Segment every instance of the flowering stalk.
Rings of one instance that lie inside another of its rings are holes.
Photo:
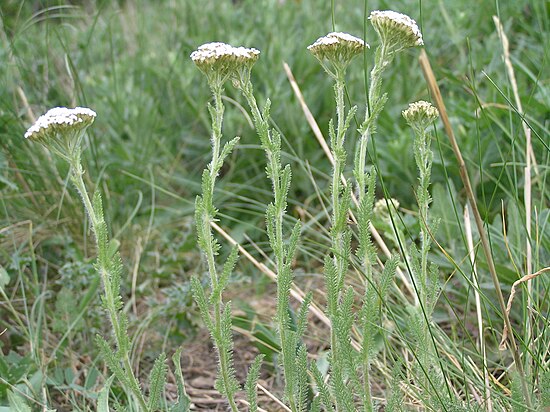
[[[361,135],[355,157],[354,173],[357,185],[358,208],[356,217],[358,229],[358,247],[356,253],[366,279],[366,288],[360,316],[363,332],[361,352],[363,374],[364,396],[364,411],[369,412],[373,410],[369,381],[371,358],[374,354],[374,333],[376,329],[380,330],[381,315],[379,308],[379,302],[384,299],[384,295],[397,267],[398,258],[394,256],[387,262],[386,266],[379,279],[375,279],[373,275],[373,266],[376,261],[376,250],[371,239],[370,228],[373,211],[374,196],[376,176],[373,168],[369,173],[366,169],[366,155],[368,142],[370,138],[376,131],[377,120],[387,101],[387,94],[382,92],[382,77],[385,70],[394,58],[395,54],[406,48],[423,45],[422,36],[415,22],[407,16],[393,11],[373,11],[369,18],[380,39],[380,44],[376,49],[374,65],[370,75],[367,106],[364,120],[359,129]]]
[[[366,151],[369,137],[375,133],[377,119],[387,100],[387,95],[381,93],[382,75],[397,53],[407,48],[424,45],[422,35],[415,21],[403,14],[388,10],[388,11],[372,11],[369,18],[380,39],[380,44],[376,49],[374,65],[370,75],[370,80],[365,118],[359,129],[361,134],[358,151],[356,155],[355,175],[357,179],[359,202],[366,191],[366,184],[367,174],[365,170],[366,164]]]
[[[113,252],[109,239],[103,212],[103,208],[100,193],[96,192],[91,200],[82,177],[84,173],[81,162],[82,142],[85,131],[93,122],[97,114],[90,109],[77,107],[73,109],[58,107],[51,110],[39,118],[33,126],[26,132],[25,137],[31,140],[39,142],[65,160],[70,165],[70,178],[80,196],[90,221],[96,244],[98,256],[95,267],[100,275],[104,290],[102,302],[109,315],[117,348],[116,353],[104,338],[97,336],[97,343],[110,369],[120,381],[132,394],[144,411],[152,410],[150,406],[146,401],[131,367],[130,356],[131,343],[127,334],[128,324],[127,318],[122,311],[123,303],[120,294],[120,288],[121,276],[123,268],[119,252]],[[159,376],[162,386],[164,383],[164,376]],[[158,368],[165,370],[164,366],[159,364]]]
[[[233,412],[238,410],[235,401],[235,394],[241,388],[235,377],[232,355],[233,345],[231,330],[231,303],[224,304],[222,295],[238,257],[236,248],[231,252],[220,274],[216,264],[216,256],[221,246],[213,235],[211,225],[216,220],[217,210],[213,204],[215,182],[226,157],[230,154],[238,141],[237,137],[221,146],[224,109],[221,96],[224,83],[237,73],[244,60],[249,57],[249,49],[233,47],[223,43],[209,43],[201,46],[190,55],[197,67],[206,75],[214,100],[214,106],[208,105],[212,121],[211,143],[212,147],[212,160],[202,174],[202,195],[196,197],[196,210],[195,214],[198,236],[198,243],[206,258],[210,279],[211,291],[208,297],[198,279],[193,279],[193,291],[204,321],[211,334],[219,358],[218,378],[216,382],[216,389],[226,397]]]
[[[268,100],[263,110],[259,109],[250,79],[250,69],[257,55],[248,65],[243,66],[234,80],[234,84],[241,92],[249,105],[256,130],[267,158],[266,173],[272,184],[273,196],[273,202],[268,205],[266,212],[266,219],[267,231],[271,247],[275,256],[277,277],[277,302],[276,317],[281,345],[281,362],[285,379],[285,396],[289,403],[290,409],[294,412],[305,410],[307,403],[306,395],[308,387],[307,369],[299,367],[307,364],[306,351],[298,350],[302,347],[301,338],[305,330],[307,310],[311,299],[311,293],[307,297],[301,307],[298,319],[298,325],[295,330],[291,324],[289,297],[294,275],[291,267],[296,251],[301,229],[300,222],[296,223],[286,243],[283,226],[287,205],[287,197],[291,182],[291,170],[288,164],[283,168],[281,161],[281,138],[278,132],[269,126],[269,117],[270,101]]]
[[[331,152],[334,158],[331,191],[332,207],[331,230],[332,256],[325,257],[325,280],[327,287],[327,306],[328,316],[331,321],[331,364],[333,385],[337,410],[353,410],[353,395],[345,383],[349,378],[356,387],[358,383],[353,352],[350,342],[351,329],[353,322],[353,292],[351,288],[344,292],[344,280],[349,264],[351,233],[347,223],[351,197],[351,185],[342,185],[341,178],[346,163],[345,135],[356,108],[351,108],[346,116],[344,98],[345,76],[346,70],[353,58],[360,54],[367,46],[364,41],[346,33],[328,33],[307,48],[314,55],[328,74],[333,78],[336,104],[337,120],[336,130],[331,120],[329,128]]]
[[[420,305],[419,311],[415,315],[417,322],[413,322],[419,350],[418,355],[420,363],[423,367],[423,385],[426,390],[429,386],[429,374],[435,372],[434,353],[434,348],[429,338],[429,329],[432,315],[439,293],[438,267],[434,264],[428,265],[428,256],[431,246],[431,238],[430,234],[436,231],[438,221],[431,222],[429,218],[429,206],[432,200],[429,191],[433,153],[431,149],[431,138],[426,129],[438,118],[439,114],[436,108],[426,101],[419,101],[409,105],[408,109],[404,110],[402,114],[413,131],[415,136],[413,145],[415,161],[417,165],[419,177],[419,182],[416,193],[419,210],[420,228],[421,226],[420,237],[421,248],[419,253],[413,245],[411,249],[411,263],[412,271],[416,281]]]

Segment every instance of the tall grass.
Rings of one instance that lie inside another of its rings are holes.
[[[333,29],[349,32],[377,46],[375,34],[364,20],[365,10],[392,8],[415,17],[421,27],[429,57],[471,181],[500,286],[506,299],[515,280],[549,266],[550,249],[548,173],[550,162],[548,114],[550,105],[547,77],[549,30],[547,4],[535,1],[376,2],[353,1],[324,3],[311,0],[212,2],[186,1],[63,2],[5,1],[0,6],[0,190],[0,346],[0,406],[27,405],[33,408],[92,410],[108,377],[93,336],[109,334],[95,289],[94,248],[88,219],[70,185],[68,166],[21,138],[37,116],[52,106],[91,106],[99,115],[86,140],[84,183],[102,194],[108,231],[125,264],[122,293],[134,343],[128,357],[141,383],[161,351],[172,354],[180,344],[190,341],[202,327],[190,290],[190,278],[206,271],[196,244],[193,199],[201,190],[201,171],[208,162],[209,143],[208,90],[188,56],[200,44],[213,40],[259,48],[263,54],[251,74],[258,102],[271,98],[270,127],[281,135],[281,160],[293,169],[285,224],[301,220],[301,239],[293,266],[295,288],[314,291],[312,309],[324,307],[322,267],[330,246],[331,165],[313,134],[281,65],[287,62],[324,137],[335,109],[330,80],[305,48],[318,37]],[[370,378],[373,400],[390,408],[448,410],[459,407],[469,410],[535,410],[549,404],[548,272],[519,287],[509,315],[526,376],[518,376],[510,350],[498,350],[504,322],[473,218],[464,216],[467,200],[456,161],[442,124],[433,128],[430,219],[440,220],[427,260],[437,265],[441,291],[427,336],[437,354],[423,373],[416,341],[410,333],[411,311],[417,300],[402,282],[410,277],[407,256],[412,245],[420,245],[424,223],[417,205],[417,179],[412,134],[399,115],[409,102],[431,98],[413,50],[398,55],[382,78],[388,100],[378,119],[377,135],[368,142],[366,161],[374,167],[378,180],[376,197],[382,200],[371,218],[391,252],[402,256],[399,271],[383,303],[382,332],[374,336]],[[273,200],[269,182],[265,177],[265,156],[243,97],[229,86],[224,91],[224,135],[242,137],[221,171],[214,193],[221,228],[269,270],[275,270],[277,258],[268,243],[264,219],[266,205]],[[236,328],[268,357],[261,376],[279,376],[276,314],[246,305],[252,300],[274,301],[260,289],[271,282],[242,255],[228,286],[235,310],[250,314]],[[346,76],[345,103],[365,113],[371,60],[358,58]],[[304,339],[321,376],[328,355],[327,327],[310,311],[310,324]],[[358,301],[365,290],[364,262],[352,256],[345,282],[356,290],[353,298]],[[361,120],[357,115],[352,121],[345,150],[353,154]],[[446,399],[456,399],[455,405],[426,402],[426,394],[441,396],[440,383]],[[109,400],[124,402],[123,387],[113,380]],[[525,178],[528,148],[525,129],[531,132],[530,180]],[[342,174],[351,179],[354,166],[351,155]],[[282,400],[284,387],[277,383],[268,389]],[[161,408],[167,407],[175,391],[167,387]],[[530,408],[522,390],[523,379],[532,400]],[[313,398],[322,385],[318,379],[308,396]],[[502,22],[502,33],[494,26],[493,14]],[[352,340],[360,340],[361,329],[353,328]],[[510,43],[507,61],[503,33]],[[222,241],[222,258],[231,249]],[[290,300],[291,321],[297,306]],[[394,208],[389,198],[397,198],[400,207]]]

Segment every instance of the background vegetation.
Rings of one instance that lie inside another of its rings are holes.
[[[7,389],[15,387],[35,406],[46,404],[59,410],[93,409],[105,370],[93,342],[95,334],[107,326],[97,298],[86,293],[94,275],[88,225],[77,196],[68,186],[66,166],[22,137],[37,116],[54,106],[88,106],[98,113],[85,154],[88,183],[102,190],[109,230],[120,248],[127,272],[123,290],[133,333],[138,337],[133,359],[137,370],[147,372],[160,349],[172,354],[180,344],[189,344],[202,327],[189,290],[189,277],[206,271],[197,249],[193,219],[194,199],[200,190],[200,176],[209,156],[208,86],[188,56],[200,44],[214,40],[261,49],[261,57],[252,74],[260,102],[272,99],[272,118],[283,137],[283,155],[294,171],[288,210],[305,224],[296,269],[298,286],[308,290],[322,287],[322,262],[328,247],[326,199],[328,192],[330,165],[309,128],[281,65],[287,61],[323,134],[334,112],[331,82],[305,47],[334,28],[362,37],[365,9],[393,9],[410,15],[418,21],[457,137],[472,178],[479,206],[488,227],[501,284],[507,297],[512,283],[525,273],[525,220],[523,176],[525,141],[493,16],[498,15],[510,42],[510,54],[526,119],[533,130],[533,149],[537,163],[532,185],[533,209],[532,251],[535,271],[549,265],[550,249],[548,172],[550,104],[548,58],[550,39],[548,1],[477,1],[473,0],[377,1],[350,0],[330,2],[313,0],[161,1],[2,1],[0,7],[0,289],[0,404],[6,404]],[[443,293],[433,318],[454,344],[442,349],[457,364],[454,374],[473,373],[468,362],[482,359],[475,349],[477,329],[462,215],[465,200],[456,163],[443,132],[436,134],[432,194],[432,216],[442,219],[431,259],[440,265]],[[272,196],[264,173],[265,157],[239,96],[227,88],[224,136],[242,136],[223,173],[216,191],[222,226],[256,258],[270,266],[264,220],[265,206]],[[370,156],[378,165],[386,192],[401,202],[399,228],[411,242],[419,231],[415,211],[416,168],[412,154],[412,136],[400,114],[411,100],[430,100],[417,60],[418,49],[399,55],[383,81],[389,97]],[[238,332],[270,355],[266,345],[273,344],[273,285],[246,260],[241,257],[233,281],[234,308],[239,310]],[[519,336],[529,343],[541,375],[548,370],[548,278],[540,276],[534,290],[538,320],[535,338],[525,335],[525,292],[519,295],[511,315]],[[497,378],[511,365],[510,353],[497,351],[502,322],[480,251],[477,257],[487,328],[489,370]],[[357,59],[349,70],[347,97],[363,111],[365,99],[365,74],[370,68]],[[307,337],[321,357],[326,331],[314,324]],[[494,385],[496,398],[508,398],[512,384],[506,377]],[[376,223],[397,252],[391,227],[381,217]],[[406,324],[406,313],[395,306],[393,322]],[[277,369],[269,369],[263,379],[270,379],[277,394]],[[376,39],[369,25],[366,38],[374,47]],[[350,152],[356,139],[349,138]],[[389,358],[400,358],[397,350]]]

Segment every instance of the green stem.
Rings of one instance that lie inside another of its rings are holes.
[[[251,110],[254,122],[268,161],[270,171],[269,176],[272,182],[275,228],[275,238],[271,247],[276,255],[277,289],[277,316],[278,326],[281,343],[281,352],[283,368],[285,379],[285,390],[288,396],[289,405],[292,412],[298,412],[298,407],[295,402],[294,385],[295,378],[292,363],[295,358],[295,353],[288,353],[287,334],[288,323],[284,320],[288,317],[288,300],[289,290],[283,287],[284,283],[282,277],[286,275],[284,268],[285,262],[283,235],[283,223],[287,201],[281,186],[281,173],[282,167],[280,157],[280,142],[275,142],[270,135],[268,119],[263,117],[253,93],[252,84],[248,81],[240,88]]]
[[[369,139],[372,131],[375,127],[377,119],[382,107],[378,106],[382,104],[381,99],[381,91],[382,75],[384,70],[389,63],[387,55],[386,44],[382,43],[377,50],[374,65],[370,75],[370,81],[368,95],[368,104],[366,109],[364,122],[365,128],[361,131],[359,155],[357,169],[357,173],[359,197],[359,203],[365,192],[365,187],[366,151]]]
[[[82,177],[84,172],[80,160],[80,154],[70,161],[71,173],[71,179],[80,195],[87,214],[90,220],[99,254],[107,251],[99,251],[102,246],[98,240],[99,225],[103,223],[98,217],[103,215],[102,211],[95,211]],[[106,304],[111,322],[113,327],[116,343],[118,348],[124,347],[121,343],[121,337],[127,332],[122,330],[118,313],[115,303],[115,297],[112,290],[109,269],[103,266],[101,259],[97,261],[101,265],[99,268],[100,275],[102,279]],[[140,406],[144,411],[148,410],[146,402],[140,390],[138,381],[134,374],[131,364],[128,351],[123,349],[122,359],[125,371],[128,381],[133,383],[129,388],[137,400]]]
[[[222,127],[224,107],[221,96],[222,87],[212,87],[212,91],[214,99],[214,115],[212,121],[212,159],[209,166],[210,180],[210,185],[204,189],[208,192],[203,194],[203,200],[209,203],[204,205],[204,210],[205,216],[202,230],[205,235],[206,247],[205,253],[212,284],[212,290],[216,290],[219,279],[215,263],[214,242],[211,225],[214,220],[215,216],[212,216],[210,211],[215,210],[213,206],[213,197],[215,182],[220,166],[219,161],[222,132]],[[225,394],[227,396],[230,407],[233,412],[238,412],[238,411],[231,388],[230,360],[227,355],[227,351],[224,348],[224,344],[221,339],[222,335],[222,311],[223,306],[222,293],[213,301],[214,309],[214,327],[215,329],[214,338],[220,364],[220,373],[226,389]]]

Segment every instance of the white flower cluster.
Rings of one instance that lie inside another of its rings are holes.
[[[255,62],[259,57],[260,51],[254,48],[236,47],[220,42],[211,42],[199,46],[197,50],[191,53],[190,57],[198,66],[211,65],[215,64],[216,62],[237,63]]]
[[[55,131],[72,128],[83,129],[89,126],[94,121],[96,114],[94,111],[88,108],[78,107],[72,109],[64,107],[57,107],[51,109],[46,113],[38,118],[36,122],[28,129],[24,136],[31,139],[43,137],[46,132],[50,129],[55,129]]]
[[[343,74],[353,58],[362,53],[365,48],[370,46],[361,39],[347,33],[337,32],[331,32],[317,40],[307,48],[321,64],[327,73],[334,77],[338,77]]]
[[[390,10],[382,11],[371,11],[369,19],[374,27],[383,39],[392,37],[392,39],[402,41],[402,48],[409,47],[420,46],[424,45],[422,35],[416,22],[407,15]]]
[[[327,47],[332,47],[335,45],[344,45],[348,47],[356,48],[361,50],[365,47],[370,47],[362,39],[358,38],[347,33],[339,32],[331,32],[325,36],[321,37],[311,45],[306,48],[313,52],[319,49]]]

